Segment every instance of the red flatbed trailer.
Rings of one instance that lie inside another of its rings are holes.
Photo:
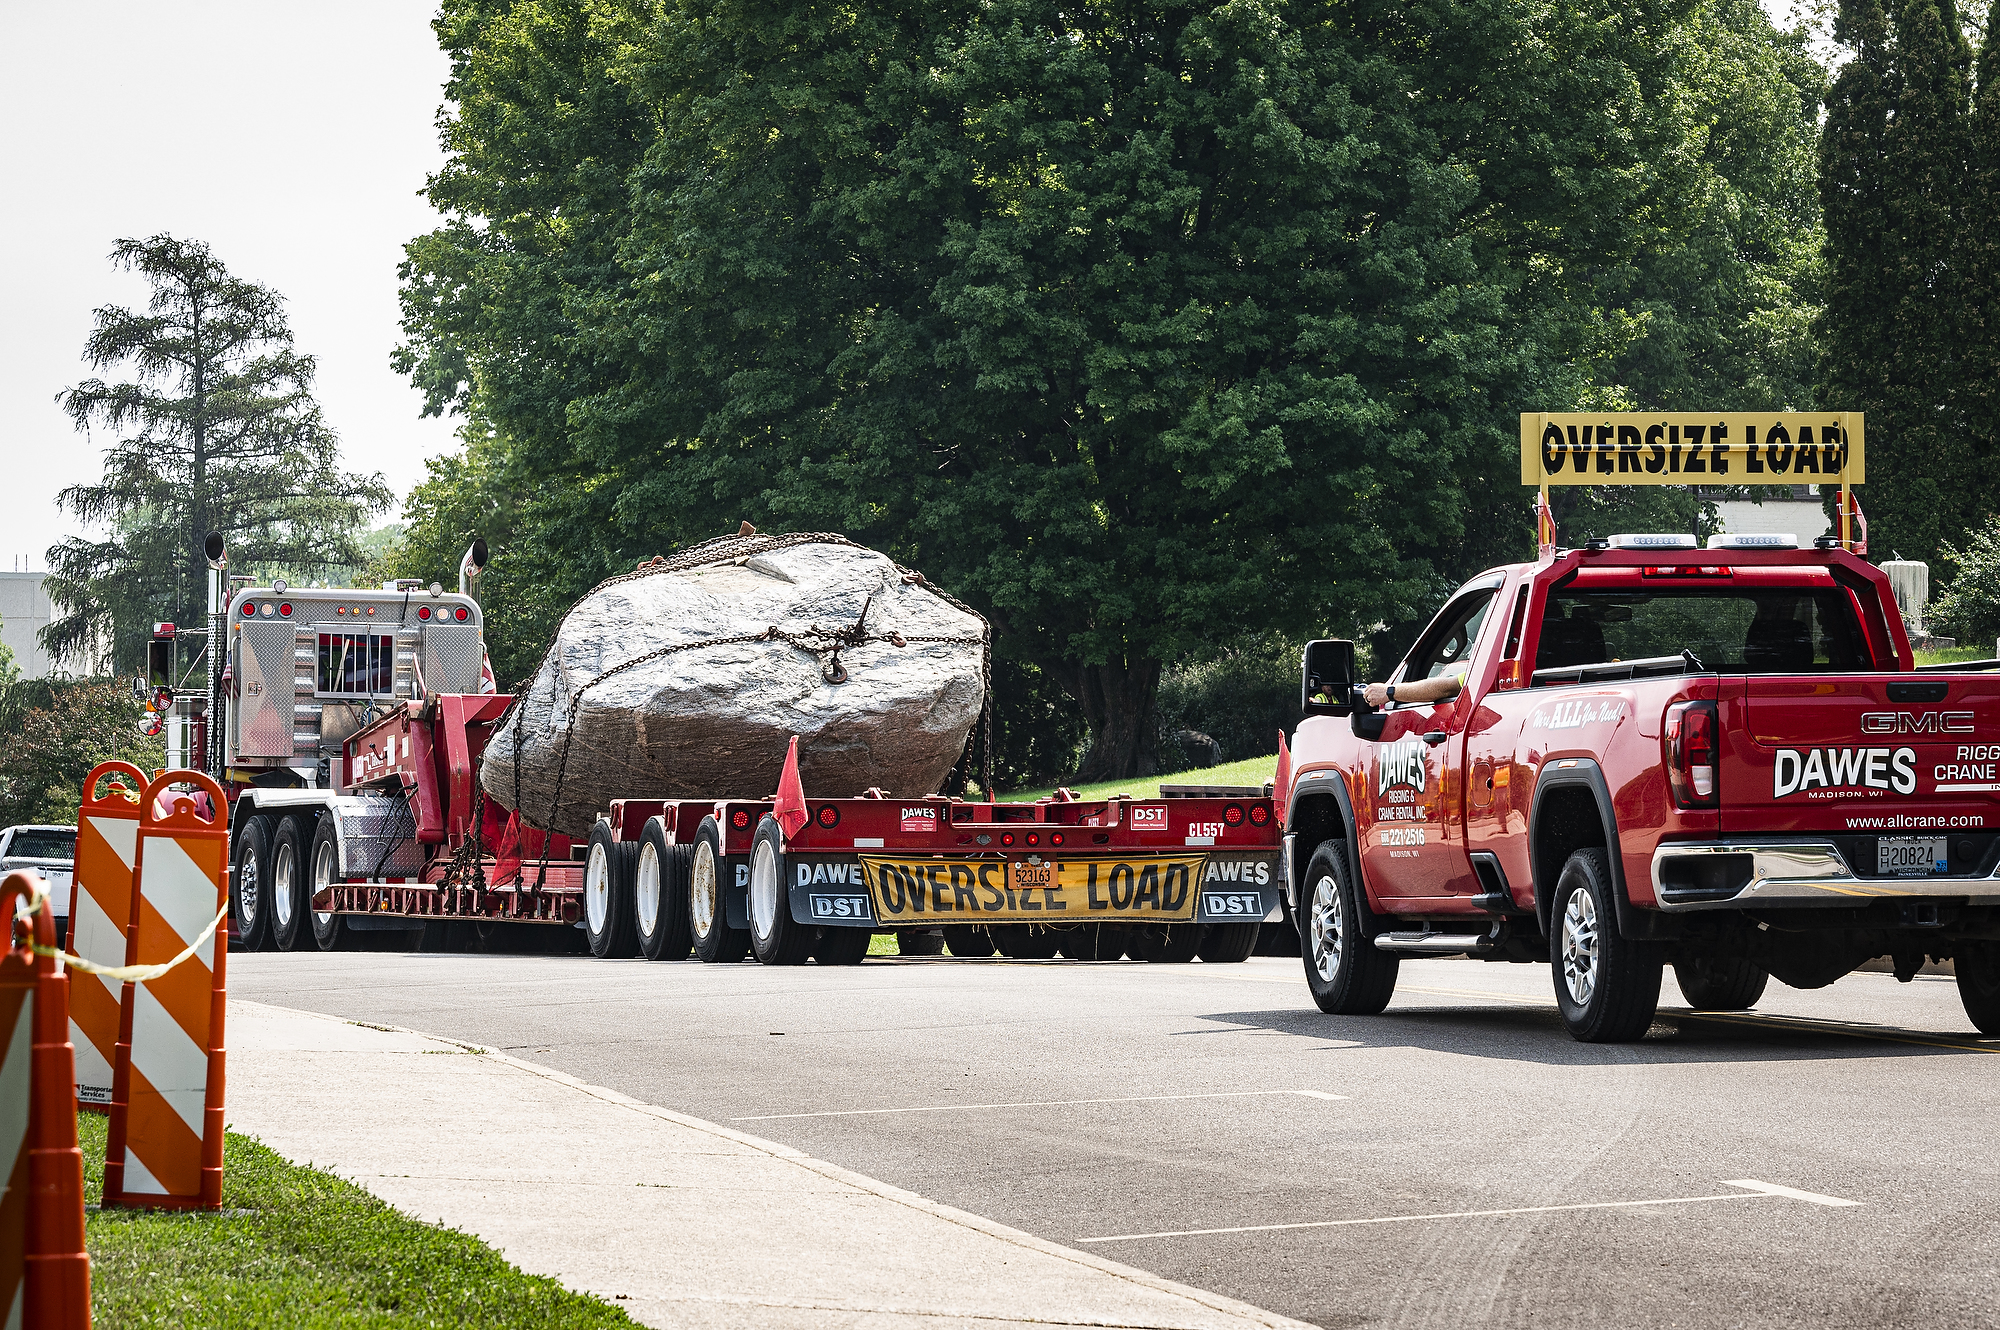
[[[750,950],[768,964],[858,962],[874,931],[949,928],[955,954],[995,946],[1009,955],[1117,955],[1128,950],[1157,959],[1243,959],[1265,920],[1280,917],[1279,828],[1268,789],[1168,787],[1160,798],[1079,800],[1065,790],[1031,803],[977,802],[941,796],[804,797],[788,833],[772,796],[613,801],[584,842],[527,829],[477,788],[478,759],[513,699],[491,695],[440,695],[401,705],[344,741],[330,802],[314,838],[309,900],[321,934],[454,920],[582,925],[596,954],[668,958],[737,959]]]

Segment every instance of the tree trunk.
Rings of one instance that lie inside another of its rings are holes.
[[[1142,778],[1157,770],[1157,693],[1161,670],[1159,661],[1129,657],[1079,669],[1079,696],[1091,734],[1090,743],[1074,780],[1080,784],[1108,780]]]

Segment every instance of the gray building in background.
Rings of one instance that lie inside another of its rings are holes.
[[[40,678],[52,673],[52,662],[40,644],[39,633],[52,619],[52,605],[42,586],[45,572],[0,571],[0,639],[12,652],[23,678]]]

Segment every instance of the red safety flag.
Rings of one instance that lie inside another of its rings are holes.
[[[1280,730],[1278,734],[1279,742],[1278,758],[1273,785],[1273,799],[1275,816],[1280,826],[1284,823],[1292,772],[1292,762],[1284,732]]]
[[[795,836],[809,819],[798,766],[798,739],[795,734],[790,740],[788,751],[771,810],[787,837]]]

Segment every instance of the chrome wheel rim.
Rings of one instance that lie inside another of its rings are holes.
[[[658,925],[661,897],[661,877],[658,853],[654,844],[649,840],[642,844],[635,877],[635,890],[637,925],[642,936],[650,938]]]
[[[291,843],[279,845],[275,856],[274,869],[274,909],[278,926],[287,929],[291,928],[295,907],[294,881],[296,874],[295,854]]]
[[[591,845],[587,862],[584,896],[588,929],[593,936],[600,936],[604,933],[608,910],[608,855],[603,842],[596,842]]]
[[[1310,923],[1314,952],[1315,968],[1323,982],[1331,983],[1339,969],[1343,936],[1343,908],[1338,884],[1330,872],[1318,878],[1314,888]]]
[[[319,843],[315,850],[312,881],[312,896],[317,897],[320,892],[330,886],[334,877],[333,867],[334,845],[330,839]],[[334,919],[333,911],[315,912],[316,920],[323,929]]]
[[[774,849],[768,840],[760,840],[753,851],[751,868],[750,899],[753,925],[759,938],[770,938],[774,929],[777,915],[779,890],[777,857]]]
[[[712,930],[717,913],[716,863],[711,847],[705,841],[696,847],[690,878],[690,920],[693,931],[698,937],[707,938]]]
[[[1588,1005],[1595,990],[1599,958],[1598,918],[1594,902],[1589,892],[1580,890],[1572,893],[1564,911],[1561,946],[1561,970],[1570,998],[1579,1007]]]
[[[258,858],[253,852],[244,856],[238,867],[238,907],[239,921],[245,930],[254,927],[258,920],[261,903],[261,890],[258,873]]]

